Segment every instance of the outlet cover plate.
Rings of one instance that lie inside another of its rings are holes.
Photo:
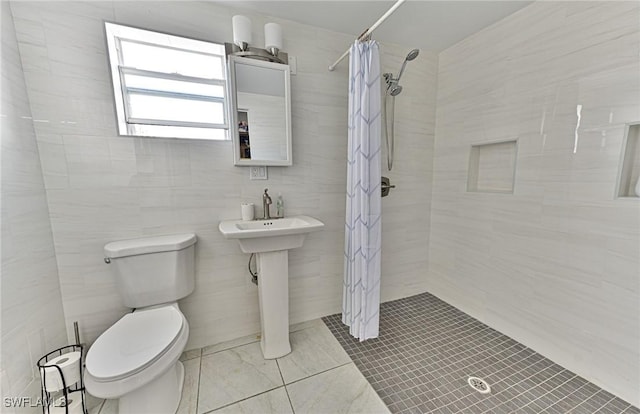
[[[249,168],[250,172],[250,180],[267,180],[268,178],[267,171],[267,167],[265,166],[253,166]]]

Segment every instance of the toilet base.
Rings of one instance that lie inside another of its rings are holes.
[[[119,400],[119,414],[173,414],[177,411],[181,398],[185,373],[183,364],[178,360],[177,363],[165,373],[146,385],[122,396]]]

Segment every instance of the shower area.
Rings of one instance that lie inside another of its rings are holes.
[[[634,169],[640,158],[636,144],[640,110],[640,63],[637,58],[640,10],[636,3],[582,4],[538,2],[438,54],[434,72],[432,56],[413,49],[407,54],[381,52],[383,130],[382,192],[392,195],[382,199],[382,265],[379,337],[363,341],[352,337],[337,314],[323,319],[392,412],[481,413],[639,413],[640,359],[640,204],[632,186],[640,179]],[[413,282],[416,295],[399,298],[387,279]],[[416,118],[404,116],[419,107],[426,129],[418,131]],[[396,226],[404,219],[416,224],[416,229],[399,233]],[[407,274],[408,267],[427,276],[420,285]],[[409,239],[416,243],[405,253],[395,243]],[[425,80],[437,75],[436,90],[425,88]],[[424,269],[414,269],[420,256],[428,262]],[[415,203],[414,195],[427,193],[423,203]],[[417,174],[422,162],[427,168],[423,175]],[[425,228],[428,237],[417,236]]]

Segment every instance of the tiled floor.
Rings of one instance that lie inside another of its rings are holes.
[[[340,314],[322,318],[358,367],[393,413],[552,413],[640,414],[638,409],[540,355],[528,348],[431,295],[426,293],[381,304],[379,338],[361,343],[349,335],[347,327],[341,323]],[[467,382],[468,376],[478,376],[488,381],[492,390],[491,394],[481,394],[470,387]]]
[[[292,352],[287,356],[273,360],[263,360],[258,339],[255,335],[198,350],[185,352],[181,358],[185,367],[185,384],[178,414],[193,414],[216,413],[224,414],[247,413],[261,414],[266,413],[328,413],[389,413],[387,408],[322,321],[316,320],[292,327],[291,336]],[[108,400],[93,409],[90,414],[117,414],[117,401]]]

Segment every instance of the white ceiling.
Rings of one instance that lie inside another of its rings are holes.
[[[413,0],[404,2],[375,32],[374,37],[378,41],[388,42],[439,52],[478,31],[528,5],[531,1],[517,0],[484,1],[480,0],[462,1],[453,0],[441,1]],[[278,17],[335,31],[351,34],[356,37],[380,18],[395,2],[375,0],[371,1],[321,1],[313,0],[279,1],[256,0],[252,1],[233,0],[233,6],[257,11],[263,14]]]

